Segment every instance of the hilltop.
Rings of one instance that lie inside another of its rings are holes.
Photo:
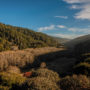
[[[70,48],[73,48],[77,45],[83,43],[84,45],[84,42],[89,42],[90,40],[90,34],[82,36],[81,36],[71,40],[65,43],[65,47],[66,46]]]
[[[58,43],[56,40],[49,36],[45,34],[38,32],[36,32],[30,29],[19,27],[8,25],[7,25],[0,23],[0,51],[8,50],[11,49],[12,46],[17,46],[19,49],[32,48],[40,47],[53,46],[51,47],[55,46],[56,47]]]

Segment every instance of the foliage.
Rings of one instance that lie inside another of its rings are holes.
[[[0,90],[9,90],[11,89],[7,86],[4,86],[0,85]]]
[[[35,78],[31,78],[26,81],[21,87],[22,90],[60,90],[60,89],[56,84],[56,83],[51,81],[47,78],[43,77],[33,77]]]
[[[76,76],[78,75],[72,75],[74,76],[69,77],[71,76],[68,76],[64,78],[60,81],[60,86],[62,90],[83,90],[85,88],[88,88],[90,84],[89,80],[86,76],[82,75]],[[88,90],[89,89],[87,89],[87,90]]]
[[[5,87],[12,88],[13,85],[21,85],[26,79],[26,78],[18,74],[13,73],[9,73],[4,72],[0,73],[0,84],[1,86],[7,88]]]
[[[49,79],[53,82],[57,82],[56,83],[60,81],[60,79],[58,73],[55,72],[51,70],[44,68],[39,68],[41,69],[36,69],[38,70],[34,71],[33,72],[35,76],[44,77]]]
[[[40,64],[40,68],[46,68],[46,64],[47,63],[43,62]]]
[[[12,51],[8,51],[0,52],[0,71],[6,70],[9,66],[16,66],[20,68],[20,69],[27,68],[25,67],[29,68],[33,66],[34,67],[36,67],[36,65],[41,63],[43,61],[40,59],[36,60],[38,56],[44,55],[50,53],[57,51],[61,50],[60,49],[53,47],[46,47],[42,48],[31,48],[22,50]],[[48,58],[51,56],[49,55],[50,56],[46,58]],[[38,66],[40,66],[39,64]],[[44,60],[44,57],[43,58]]]
[[[15,73],[19,74],[20,73],[20,69],[18,67],[14,66],[9,66],[6,70],[7,73]]]
[[[52,46],[57,46],[58,42],[53,38],[49,36],[42,33],[36,32],[29,29],[19,27],[15,27],[13,26],[7,25],[0,23],[0,51],[8,50],[11,49],[12,46],[17,46],[20,48],[18,49],[33,48],[39,47]]]
[[[83,74],[84,74],[89,76],[90,74],[90,58],[89,53],[84,54],[80,55],[80,59],[76,65],[74,65],[73,70],[74,68],[74,73],[80,74],[78,73]]]

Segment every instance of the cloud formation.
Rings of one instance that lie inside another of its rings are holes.
[[[55,16],[55,18],[59,18],[68,19],[68,16]]]
[[[58,37],[71,39],[81,36],[85,35],[83,34],[65,34],[61,33],[57,33],[52,35],[52,36]]]
[[[38,28],[39,33],[40,32],[50,30],[63,29],[67,27],[63,25],[49,25],[51,26],[47,26]]]
[[[90,33],[90,27],[84,28],[71,27],[70,27],[63,25],[49,25],[51,26],[47,26],[38,28],[38,31],[41,32],[51,30],[60,30],[65,29],[70,32],[75,33],[82,33],[86,34]]]
[[[73,5],[69,8],[74,9],[80,9],[80,11],[75,14],[74,18],[79,19],[85,20],[84,19],[90,20],[90,0],[62,0],[66,2],[68,2],[66,3]]]
[[[67,27],[63,25],[57,25],[58,28],[62,28],[62,29]]]
[[[69,31],[76,33],[75,32],[87,34],[90,33],[90,27],[86,28],[68,28],[68,32]]]
[[[49,25],[51,26],[47,26],[38,28],[39,33],[40,32],[44,31],[51,30],[55,29],[55,25]]]

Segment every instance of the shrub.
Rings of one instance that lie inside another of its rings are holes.
[[[26,72],[22,75],[25,77],[30,78],[32,76],[32,72]]]
[[[10,90],[10,88],[6,86],[1,86],[0,84],[0,90]]]
[[[88,77],[87,79],[87,76],[83,75],[79,75],[77,78],[77,80],[78,78],[81,86],[81,87],[85,88],[90,86],[90,82]]]
[[[45,68],[39,68],[41,69],[37,69],[36,71],[33,71],[34,75],[47,78],[52,81],[55,82],[59,82],[60,80],[58,73],[55,72],[51,70],[49,70]]]
[[[46,68],[46,63],[44,62],[42,62],[40,66],[40,68]]]
[[[33,67],[37,66],[38,63],[41,63],[40,59],[38,60],[37,60],[40,55],[40,58],[42,54],[44,56],[42,57],[43,59],[45,55],[46,56],[45,54],[50,54],[48,53],[57,51],[61,50],[53,47],[46,47],[44,48],[37,48],[33,49],[33,48],[23,50],[11,51],[0,52],[0,71],[2,71],[8,68],[8,66],[16,66],[22,69],[23,68],[25,68],[29,66],[30,67],[35,66]],[[50,57],[47,56],[47,59],[51,57],[53,56],[51,54]]]
[[[89,84],[89,81],[87,77],[83,75],[78,75],[80,76],[75,75],[74,76],[70,76],[72,77],[68,76],[64,78],[60,81],[60,86],[62,90],[82,90],[85,88],[88,88]],[[81,88],[82,88],[83,89],[81,89]]]
[[[33,78],[32,78],[28,80],[22,85],[21,89],[24,90],[60,90],[60,88],[56,85],[57,84],[51,81],[47,78],[43,77],[35,77]]]
[[[6,70],[6,72],[11,73],[18,73],[19,74],[20,73],[20,69],[18,67],[14,66],[9,66]]]
[[[9,86],[7,87],[12,88],[12,85],[21,85],[26,79],[26,78],[21,76],[21,75],[13,73],[9,73],[3,72],[1,73],[0,74],[0,82],[2,86]]]
[[[80,63],[75,66],[74,67],[75,72],[78,73],[85,74],[86,75],[90,75],[90,71],[89,73],[90,69],[90,64],[85,62],[81,62],[83,63]]]
[[[86,58],[85,61],[86,63],[87,61],[90,65],[90,57],[88,58]]]

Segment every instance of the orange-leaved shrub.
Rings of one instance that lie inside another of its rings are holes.
[[[32,72],[26,72],[22,75],[25,77],[30,78],[32,76]]]

